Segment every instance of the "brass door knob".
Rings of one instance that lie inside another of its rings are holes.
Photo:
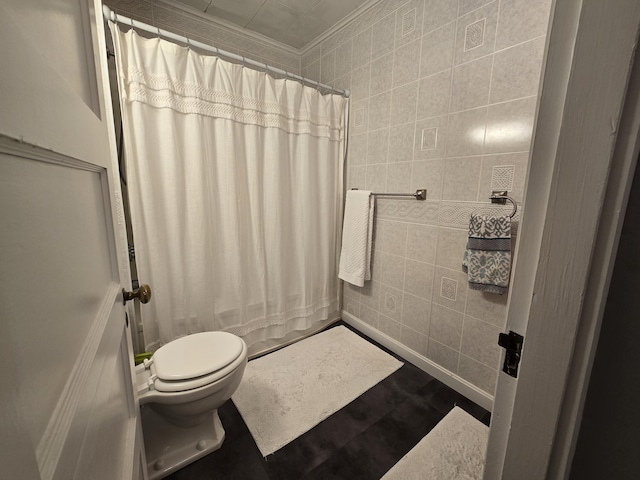
[[[149,285],[143,284],[137,289],[132,292],[128,292],[123,288],[122,292],[123,294],[123,304],[132,299],[137,298],[139,299],[141,303],[145,304],[149,302],[151,297],[151,290]]]

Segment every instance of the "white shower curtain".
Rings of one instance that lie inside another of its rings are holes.
[[[291,80],[277,80],[260,72],[221,60],[157,38],[145,39],[132,30],[124,33],[114,24],[111,28],[115,44],[124,132],[128,185],[139,281],[152,285],[152,302],[141,307],[146,349],[152,350],[180,336],[203,331],[225,330],[243,337],[253,353],[287,341],[303,330],[311,330],[338,317],[337,259],[339,250],[347,100],[337,95],[325,95]]]

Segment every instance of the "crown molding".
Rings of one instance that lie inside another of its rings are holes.
[[[244,28],[225,20],[215,16],[207,14],[187,5],[169,0],[154,0],[155,3],[161,4],[166,7],[170,8],[195,16],[204,21],[213,24],[218,27],[224,29],[229,30],[236,34],[248,37],[260,43],[265,43],[271,46],[285,51],[290,54],[300,56],[302,50],[283,43],[261,34]]]
[[[368,0],[347,16],[317,37],[311,41],[305,46],[298,50],[300,55],[303,56],[306,54],[329,37],[353,21],[353,20],[384,0]]]

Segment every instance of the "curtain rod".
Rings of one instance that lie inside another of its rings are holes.
[[[338,89],[333,87],[269,65],[264,63],[253,60],[206,44],[147,24],[116,13],[107,6],[103,4],[103,14],[104,18],[115,23],[122,23],[141,30],[157,35],[166,39],[183,43],[189,46],[193,46],[219,56],[223,56],[266,71],[276,73],[295,80],[317,89],[325,89],[332,93],[338,94],[348,98],[351,91]]]

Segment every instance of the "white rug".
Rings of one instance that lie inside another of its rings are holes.
[[[330,329],[248,363],[242,380],[232,399],[252,434],[263,457],[273,453],[352,401],[402,366],[401,362],[344,327],[340,326]]]
[[[489,428],[460,408],[455,406],[429,433],[390,470],[383,476],[381,480],[482,480]]]

